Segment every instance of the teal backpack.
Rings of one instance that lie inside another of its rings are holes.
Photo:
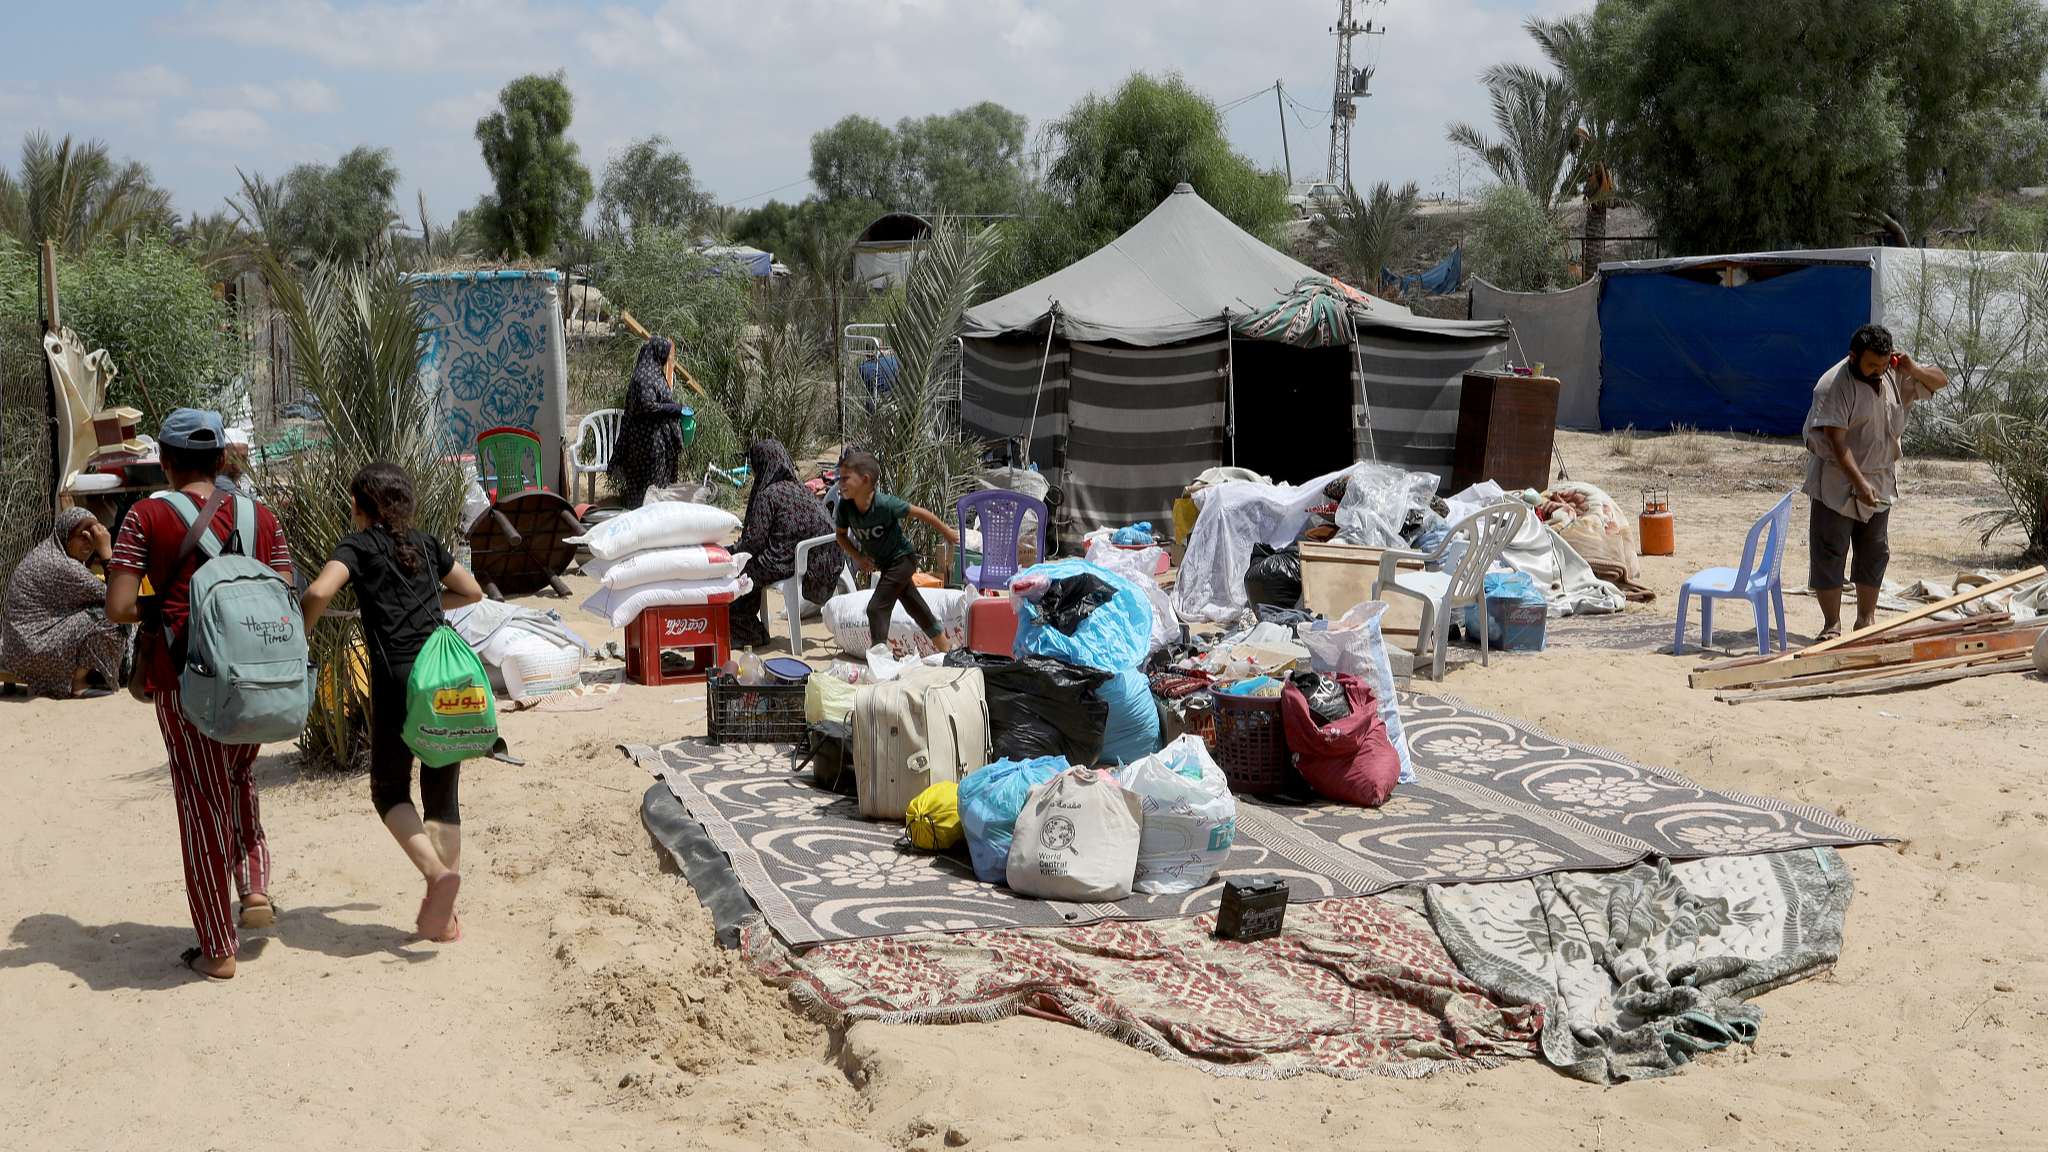
[[[288,741],[301,737],[315,696],[316,684],[299,604],[290,585],[274,568],[246,554],[257,538],[257,505],[247,497],[229,497],[234,503],[234,530],[224,542],[215,531],[199,531],[198,550],[206,557],[189,581],[190,615],[184,640],[180,687],[182,712],[201,733],[222,744],[245,745]],[[201,505],[180,491],[165,498],[190,530],[200,522]]]

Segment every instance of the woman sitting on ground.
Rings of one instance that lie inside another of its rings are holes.
[[[37,693],[61,697],[101,697],[119,685],[132,629],[109,621],[105,616],[106,583],[88,567],[88,561],[103,565],[112,555],[111,535],[89,510],[73,507],[60,512],[52,535],[25,555],[9,578],[0,664]],[[96,673],[104,685],[89,688],[88,679]]]
[[[727,612],[733,646],[749,648],[770,643],[773,638],[761,613],[771,586],[794,575],[796,546],[808,538],[833,536],[836,530],[820,499],[799,480],[789,454],[778,440],[764,440],[750,446],[747,456],[753,487],[740,538],[732,551],[750,554],[744,572],[753,582],[753,591],[733,601]],[[814,548],[808,555],[802,590],[803,599],[820,604],[830,597],[842,570],[844,558],[837,546]]]
[[[641,507],[649,488],[664,488],[676,483],[678,458],[684,446],[680,417],[683,408],[674,397],[672,382],[677,367],[673,342],[656,335],[643,343],[635,366],[608,471],[613,485],[627,508]]]

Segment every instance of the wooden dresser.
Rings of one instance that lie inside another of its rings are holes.
[[[1557,378],[1469,372],[1463,378],[1459,420],[1449,485],[1439,490],[1451,494],[1479,481],[1492,479],[1509,491],[1531,488],[1541,491],[1549,485],[1560,384]]]

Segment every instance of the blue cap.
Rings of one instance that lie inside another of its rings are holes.
[[[221,415],[217,412],[186,408],[180,408],[173,411],[165,420],[159,431],[158,440],[162,446],[181,449],[225,449],[227,443]]]

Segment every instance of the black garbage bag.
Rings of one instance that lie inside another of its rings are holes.
[[[1299,608],[1302,597],[1302,572],[1298,546],[1291,544],[1282,550],[1260,542],[1253,547],[1251,561],[1243,578],[1248,601],[1253,606],[1265,604],[1288,609]]]
[[[1292,683],[1305,697],[1310,713],[1319,726],[1333,723],[1352,714],[1345,689],[1334,677],[1314,672],[1294,672],[1290,677]]]
[[[1089,572],[1052,580],[1039,604],[1041,622],[1052,626],[1071,637],[1094,610],[1110,602],[1116,594],[1116,587]]]
[[[1075,765],[1092,765],[1101,755],[1109,709],[1099,690],[1113,674],[1035,654],[1019,659],[955,648],[945,659],[946,666],[960,668],[979,667],[983,672],[993,758],[1022,760],[1046,756],[1062,756]]]

